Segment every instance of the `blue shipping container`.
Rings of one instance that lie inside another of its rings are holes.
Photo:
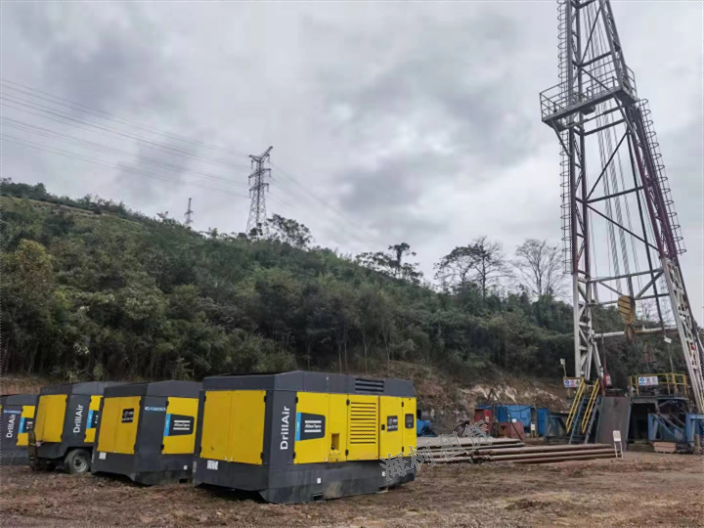
[[[537,408],[537,434],[542,437],[546,435],[549,429],[549,425],[551,416],[550,410],[547,408]]]
[[[520,405],[512,404],[497,406],[496,415],[497,422],[510,422],[514,421],[521,422],[526,430],[530,431],[531,417],[531,406],[527,405]],[[493,407],[489,404],[477,405],[477,409],[485,409]]]

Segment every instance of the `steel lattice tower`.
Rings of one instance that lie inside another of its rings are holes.
[[[268,160],[270,152],[273,148],[271,145],[262,155],[258,156],[250,155],[253,170],[253,173],[249,175],[251,203],[247,226],[247,234],[249,235],[253,229],[257,230],[260,236],[266,236],[268,233],[266,213],[265,192],[269,189],[269,184],[265,180],[270,177],[271,169],[267,169],[263,168],[264,162]]]
[[[186,212],[185,215],[186,218],[185,225],[189,226],[192,224],[193,220],[192,221],[192,216],[194,212],[191,207],[192,199],[193,198],[189,198],[188,201],[188,207]]]
[[[572,275],[576,374],[590,380],[592,364],[599,378],[604,374],[598,348],[599,339],[613,334],[595,334],[593,316],[594,306],[618,303],[631,338],[635,333],[674,332],[679,336],[699,412],[704,412],[703,348],[684,284],[678,256],[685,251],[647,101],[638,99],[634,74],[627,66],[609,0],[558,0],[559,48],[559,84],[540,94],[542,120],[556,132],[561,147],[562,209],[565,261]],[[657,328],[637,330],[633,326],[636,312],[641,320],[657,321]]]

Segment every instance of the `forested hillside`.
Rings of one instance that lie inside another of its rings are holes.
[[[89,196],[78,200],[50,195],[42,185],[31,186],[5,180],[2,185],[2,372],[37,374],[65,379],[158,378],[198,379],[212,374],[280,370],[293,368],[383,374],[390,364],[401,361],[434,366],[467,382],[505,372],[560,379],[560,357],[572,362],[572,309],[552,296],[561,283],[556,273],[555,249],[537,241],[527,241],[513,257],[502,254],[500,246],[475,232],[436,265],[438,286],[432,288],[409,259],[413,254],[408,244],[390,240],[388,251],[348,257],[313,245],[310,231],[294,220],[273,216],[267,237],[258,232],[246,234],[199,233],[163,214],[152,220],[121,205]],[[631,346],[620,341],[607,345],[607,367],[617,381],[643,367],[647,358],[652,369],[668,370],[668,351],[643,341]],[[615,311],[601,311],[599,326],[609,331],[623,328]]]

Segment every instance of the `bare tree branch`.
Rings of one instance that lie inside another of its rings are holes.
[[[442,282],[445,287],[449,285],[462,287],[469,282],[477,284],[482,294],[482,298],[486,299],[487,291],[501,279],[510,275],[506,262],[499,243],[489,241],[485,235],[474,240],[471,244],[454,248],[452,252],[444,257],[435,265],[436,273],[435,277]]]
[[[557,246],[551,246],[544,240],[529,239],[516,249],[516,258],[511,261],[512,266],[518,271],[524,282],[522,286],[535,296],[540,297],[544,295],[557,296],[561,294],[564,286],[564,276],[562,272],[561,252]]]

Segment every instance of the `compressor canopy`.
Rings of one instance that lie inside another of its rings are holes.
[[[27,449],[29,432],[33,431],[35,414],[38,396],[31,394],[18,394],[16,395],[7,395],[0,397],[1,424],[0,429],[2,436],[0,448],[1,463],[5,465],[28,463],[28,453]]]
[[[94,442],[96,429],[99,419],[100,401],[105,388],[120,384],[115,382],[84,382],[86,383],[63,384],[43,387],[40,392],[35,428],[36,440],[43,444],[51,443],[73,445],[90,444]]]
[[[198,396],[202,384],[196,382],[174,381],[127,384],[106,389],[102,405],[102,418],[98,431],[96,446],[92,462],[92,473],[109,473],[126,475],[136,482],[149,485],[175,481],[190,480],[191,476],[198,410]]]
[[[387,478],[380,461],[389,457],[410,456],[411,448],[416,448],[416,400],[412,382],[395,379],[371,379],[335,374],[296,371],[276,374],[208,377],[204,380],[200,403],[200,420],[196,442],[195,481],[237,489],[256,491],[271,502],[297,502],[375,492],[414,479],[415,469],[400,477]]]
[[[90,458],[100,417],[100,405],[105,388],[121,384],[116,382],[84,382],[49,386],[41,388],[37,409],[34,431],[30,432],[28,450],[30,466],[35,469],[51,469],[59,465],[71,473],[84,473],[90,470]]]

